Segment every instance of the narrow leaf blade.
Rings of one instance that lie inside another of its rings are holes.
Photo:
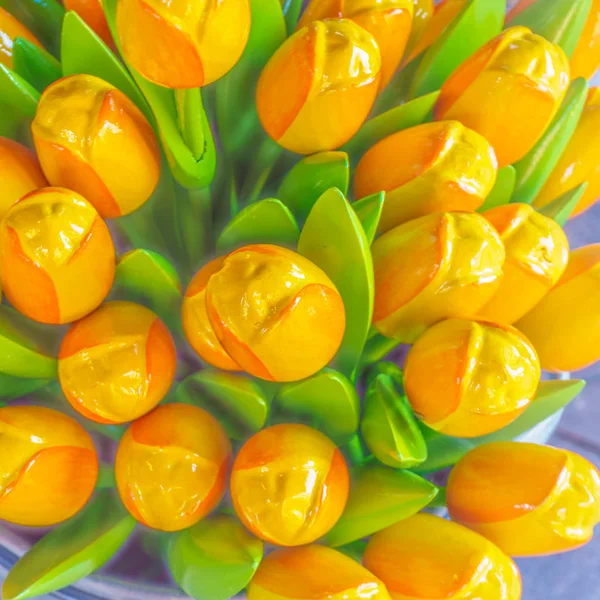
[[[352,207],[357,215],[362,225],[369,244],[372,245],[376,235],[383,208],[385,200],[385,192],[379,192],[353,203]]]
[[[33,86],[37,91],[42,92],[49,85],[60,78],[62,75],[61,65],[54,57],[47,52],[36,45],[23,38],[17,37],[13,46],[13,67],[14,71]]]
[[[514,166],[510,165],[499,170],[494,187],[482,206],[477,211],[481,213],[496,207],[510,203],[515,187],[517,174]]]
[[[586,182],[567,192],[558,198],[538,210],[542,214],[556,221],[562,227],[564,227],[583,196],[588,186]]]

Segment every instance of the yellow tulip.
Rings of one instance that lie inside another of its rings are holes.
[[[11,14],[0,6],[0,63],[11,69],[13,68],[13,45],[16,38],[21,37],[41,48],[41,44],[34,35]]]
[[[105,15],[102,0],[64,0],[64,5],[66,10],[76,11],[81,18],[108,46],[113,46],[112,36]]]
[[[434,0],[413,0],[413,6],[414,4],[412,27],[408,43],[405,51],[405,55],[407,58],[411,57],[413,51],[424,35],[433,17],[435,8]]]

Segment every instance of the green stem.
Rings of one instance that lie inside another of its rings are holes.
[[[361,466],[368,460],[369,456],[363,444],[360,434],[357,431],[347,444],[346,447],[350,456],[352,463],[357,466]]]
[[[445,487],[438,487],[438,493],[436,496],[428,506],[430,508],[447,508],[447,498],[446,494],[447,488]]]
[[[379,334],[368,340],[361,358],[361,364],[363,368],[367,367],[372,364],[381,360],[387,356],[390,352],[401,344],[398,340],[387,338]]]
[[[100,466],[98,478],[96,485],[96,488],[99,489],[114,488],[116,485],[114,469],[111,465],[101,464]]]
[[[190,89],[178,89],[174,90],[178,123],[180,131],[186,144],[194,156],[195,160],[200,161],[206,150],[206,140],[203,117],[204,115],[204,109],[200,87]]]
[[[259,197],[268,180],[269,176],[282,152],[282,148],[268,137],[262,144],[259,149],[248,173],[241,194],[242,201],[246,204],[250,204],[256,201]]]

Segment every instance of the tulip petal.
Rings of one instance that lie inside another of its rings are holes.
[[[361,199],[351,205],[357,215],[362,225],[368,240],[372,245],[378,228],[385,200],[385,193],[383,191]]]
[[[61,64],[50,54],[24,38],[19,37],[15,39],[13,47],[13,70],[32,85],[41,93],[49,85],[58,79],[62,76]]]
[[[539,209],[540,213],[554,220],[560,225],[564,227],[583,196],[588,186],[588,182],[584,182],[572,190],[564,194],[555,200]]]
[[[517,175],[515,167],[510,165],[499,170],[497,176],[496,182],[492,190],[481,207],[476,211],[482,213],[496,207],[510,203],[515,188]]]

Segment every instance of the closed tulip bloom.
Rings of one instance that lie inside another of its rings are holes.
[[[383,190],[386,194],[379,230],[385,232],[398,225],[430,213],[446,211],[473,211],[480,207],[493,188],[497,173],[497,163],[493,149],[485,138],[456,121],[444,121],[416,126],[391,135],[376,144],[363,156],[356,169],[354,181],[354,189],[356,198],[363,198]]]
[[[35,36],[10,13],[0,6],[0,63],[11,69],[13,68],[13,45],[16,38],[21,37],[41,48],[42,46]]]
[[[47,88],[42,94],[32,126],[34,142],[43,171],[51,184],[73,189],[87,198],[104,218],[118,217],[132,212],[148,200],[157,185],[160,173],[160,152],[153,130],[137,107],[121,92],[101,79],[88,75],[74,75],[59,80]]]
[[[496,231],[484,217],[475,213],[436,213],[407,222],[389,231],[375,241],[372,247],[375,278],[375,298],[373,324],[380,333],[405,343],[412,343],[429,327],[446,318],[468,318],[474,316],[489,300],[498,288],[505,258],[504,247]]]
[[[499,323],[512,324],[529,312],[550,290],[558,281],[566,269],[569,256],[569,243],[563,229],[553,220],[541,214],[527,204],[514,203],[500,206],[485,212],[484,216],[496,228],[505,246],[506,254],[503,277],[499,288],[491,300],[479,313],[479,318]]]
[[[381,78],[381,55],[373,35],[352,21],[345,19],[327,19],[314,22],[296,32],[274,54],[263,71],[257,85],[256,104],[262,125],[271,138],[287,149],[300,154],[308,154],[336,149],[353,137],[368,116],[377,94]]]
[[[345,311],[342,299],[333,283],[322,270],[307,259],[289,249],[268,245],[253,245],[234,251],[225,258],[221,268],[211,275],[206,286],[206,308],[211,325],[219,341],[233,362],[252,375],[270,381],[295,381],[311,376],[329,363],[339,349],[345,330]]]
[[[163,531],[178,531],[195,525],[219,504],[226,490],[227,476],[231,461],[231,444],[219,422],[204,410],[187,404],[164,404],[134,422],[129,428],[121,440],[116,457],[115,470],[117,487],[122,501],[133,517],[146,526]]]
[[[592,538],[594,526],[600,522],[600,473],[597,468],[581,456],[566,450],[531,444],[512,442],[498,442],[481,446],[468,453],[454,468],[450,476],[447,491],[447,505],[452,519],[483,535],[508,554],[514,556],[531,556],[558,553],[582,546]]]
[[[569,84],[569,66],[567,57],[560,47],[533,33],[525,27],[512,27],[489,42],[463,63],[443,84],[440,96],[434,109],[434,117],[439,120],[455,119],[484,136],[494,148],[500,168],[513,163],[524,157],[541,137],[560,106]]]
[[[521,578],[517,567],[511,559],[487,539],[460,525],[430,514],[419,513],[375,534],[368,543],[363,559],[365,567],[384,582],[393,600],[438,600],[443,598],[450,600],[521,600]]]
[[[230,488],[233,505],[238,516],[245,526],[258,537],[268,542],[283,546],[298,546],[310,543],[327,533],[339,519],[345,507],[349,491],[349,472],[343,457],[337,447],[319,431],[301,424],[283,424],[267,428],[250,438],[239,452],[233,466]]]
[[[600,322],[598,318],[598,306],[600,306],[600,244],[581,247],[571,252],[567,269],[557,284],[532,311],[515,324],[532,342],[540,358],[542,368],[552,372],[566,372],[579,370],[591,365],[600,359]]]
[[[413,0],[413,16],[411,32],[405,51],[405,56],[410,57],[414,49],[420,41],[425,33],[429,24],[432,20],[435,8],[434,0]]]
[[[0,408],[0,519],[19,525],[42,527],[53,525],[72,517],[84,506],[94,491],[98,475],[98,457],[90,436],[75,420],[57,411],[37,406],[13,406]]]
[[[43,188],[30,193],[9,209],[0,225],[0,273],[3,289],[9,302],[24,315],[36,321],[52,324],[70,323],[88,314],[100,305],[112,287],[115,271],[115,250],[108,228],[93,206],[77,193],[61,188]]]
[[[539,360],[530,342],[516,329],[485,322],[451,319],[434,325],[417,340],[408,353],[405,368],[404,385],[411,406],[429,427],[447,435],[459,437],[475,437],[493,432],[509,424],[522,414],[532,401],[538,388],[541,373]]]
[[[103,0],[64,0],[64,5],[66,10],[72,10],[78,13],[81,18],[107,45],[112,46],[113,42],[111,33],[107,23],[103,7]]]
[[[589,79],[595,74],[600,66],[600,0],[592,0],[592,4],[589,15],[578,43],[574,52],[571,58],[571,76],[573,79],[577,77],[582,77]]]
[[[251,22],[250,5],[249,0],[221,0],[217,2],[208,2],[193,0],[118,0],[116,22],[121,47],[126,60],[145,78],[159,85],[175,89],[200,87],[210,84],[225,75],[239,60],[247,44]]]
[[[63,392],[71,405],[84,416],[99,423],[116,424],[133,420],[152,410],[166,395],[174,379],[176,364],[176,352],[173,340],[167,328],[153,312],[143,306],[128,302],[109,302],[72,326],[63,339],[59,355],[59,378]]]

